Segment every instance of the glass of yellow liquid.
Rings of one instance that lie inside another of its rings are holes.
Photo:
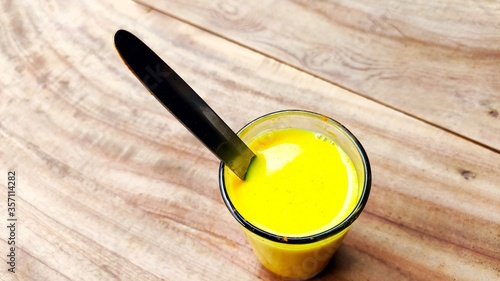
[[[241,225],[248,240],[261,264],[275,274],[290,280],[305,280],[313,277],[324,269],[340,244],[352,224],[361,213],[369,197],[371,182],[371,172],[368,158],[364,149],[354,135],[338,122],[321,114],[298,110],[287,110],[267,114],[251,122],[237,133],[256,155],[249,167],[244,181],[240,179],[221,162],[219,173],[220,188],[224,202],[233,216]]]

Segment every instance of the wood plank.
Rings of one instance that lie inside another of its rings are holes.
[[[260,52],[292,66],[353,91],[427,122],[454,132],[500,152],[500,81],[498,77],[500,68],[500,3],[488,0],[470,1],[442,0],[435,2],[390,0],[384,2],[369,0],[351,2],[347,1],[236,1],[232,0],[212,1],[191,1],[135,0],[141,3]]]
[[[225,208],[217,189],[217,160],[149,95],[121,62],[112,45],[112,35],[117,28],[128,28],[149,43],[235,130],[259,115],[285,108],[299,108],[321,112],[341,121],[358,136],[370,155],[374,178],[372,195],[365,212],[355,224],[331,264],[317,280],[428,280],[429,275],[435,280],[494,280],[500,278],[500,223],[499,154],[377,103],[364,98],[229,41],[174,19],[136,5],[106,2],[39,1],[28,7],[13,2],[3,3],[2,34],[0,62],[13,68],[0,77],[2,102],[0,106],[0,175],[6,175],[8,169],[15,169],[19,175],[19,280],[162,280],[274,280],[255,259],[239,228]],[[5,181],[0,181],[2,193],[6,192]],[[0,195],[0,205],[5,206],[5,197]],[[5,237],[0,236],[1,244],[6,245]]]

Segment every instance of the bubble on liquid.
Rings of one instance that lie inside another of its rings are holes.
[[[315,133],[314,135],[316,139],[317,139],[321,141],[327,142],[331,144],[334,144],[333,140],[332,140],[328,137],[324,135],[319,133]]]
[[[315,133],[314,135],[316,139],[323,141],[328,141],[328,138],[322,134],[318,133]]]

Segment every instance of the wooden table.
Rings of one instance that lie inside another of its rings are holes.
[[[127,29],[143,39],[183,77],[235,131],[249,121],[271,111],[294,108],[317,111],[340,121],[358,137],[368,152],[374,172],[370,201],[327,268],[315,280],[500,280],[500,2],[489,0],[467,1],[450,0],[426,1],[311,1],[163,0],[113,1],[4,1],[0,2],[0,94],[0,254],[2,258],[0,280],[276,280],[256,260],[240,229],[225,207],[218,190],[218,161],[146,91],[127,69],[114,49],[113,36],[117,29]],[[14,247],[15,273],[9,272],[11,255]],[[14,210],[6,205],[15,201]]]

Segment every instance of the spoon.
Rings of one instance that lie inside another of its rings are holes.
[[[255,155],[248,147],[229,127],[208,105],[200,96],[155,53],[145,44],[133,34],[124,30],[120,30],[115,33],[114,40],[116,49],[127,66],[159,102],[168,110],[194,135],[214,154],[230,168],[240,179],[244,179],[251,161]]]

